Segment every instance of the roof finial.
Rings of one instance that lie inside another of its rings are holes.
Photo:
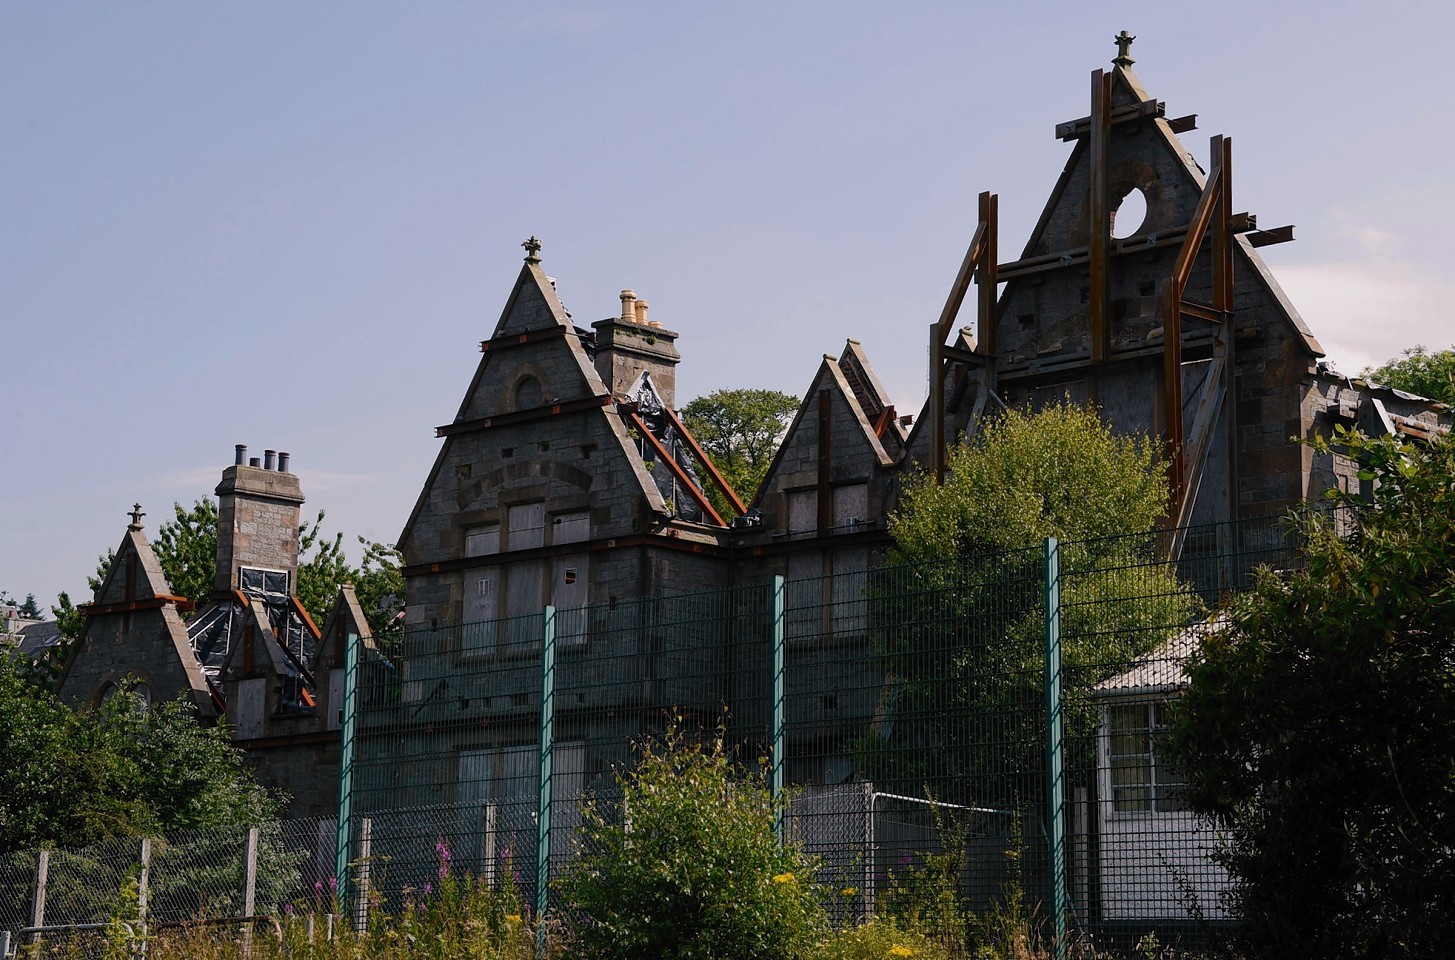
[[[1118,66],[1127,67],[1135,62],[1129,53],[1131,44],[1137,38],[1123,29],[1114,39],[1119,51],[1118,56],[1111,61]]]
[[[539,263],[540,259],[538,255],[542,245],[536,236],[532,235],[520,245],[527,251],[526,263]]]
[[[135,503],[133,509],[130,513],[131,521],[127,529],[134,531],[140,531],[142,528],[141,518],[146,515],[141,509],[140,503]]]

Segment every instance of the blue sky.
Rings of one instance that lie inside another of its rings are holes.
[[[680,333],[679,401],[722,387],[759,386],[801,393],[822,355],[858,338],[902,409],[917,410],[925,391],[925,329],[939,311],[974,225],[977,193],[1000,193],[1003,253],[1018,251],[1068,154],[1053,124],[1086,114],[1090,72],[1114,57],[1113,34],[1129,29],[1140,78],[1173,116],[1199,113],[1199,129],[1183,137],[1204,162],[1211,133],[1235,138],[1237,209],[1257,212],[1263,225],[1296,224],[1298,241],[1263,253],[1334,361],[1351,372],[1416,343],[1450,346],[1451,261],[1452,7],[1437,3],[1183,4],[749,3],[730,4],[72,3],[11,1],[0,8],[0,328],[5,360],[0,385],[7,468],[0,476],[0,589],[50,602],[62,588],[81,595],[97,554],[120,541],[132,502],[143,503],[152,533],[172,507],[211,493],[237,442],[290,451],[311,509],[325,508],[328,528],[394,541],[438,450],[433,427],[451,419],[518,270],[525,236],[541,237],[544,263],[578,322],[615,314],[624,286],[652,301],[652,316]]]

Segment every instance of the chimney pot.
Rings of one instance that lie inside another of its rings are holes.
[[[252,457],[249,461],[249,466],[256,468],[261,467],[261,462],[260,458],[256,457]]]
[[[285,473],[289,472],[290,458],[290,453],[285,451],[280,451],[278,454],[277,468],[279,472]]]
[[[642,299],[637,299],[634,304],[635,312],[635,322],[641,325],[648,325],[648,320],[647,316],[649,305],[649,301]]]
[[[235,444],[235,465],[243,465],[246,461],[247,445],[243,444]]]
[[[263,468],[267,470],[274,470],[276,459],[276,451],[268,448],[264,453],[264,463]]]
[[[621,319],[625,322],[635,322],[636,314],[634,305],[636,300],[636,292],[630,289],[625,289],[620,292],[620,299],[622,303]]]

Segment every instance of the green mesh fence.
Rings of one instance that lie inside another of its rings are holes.
[[[1255,567],[1287,568],[1298,562],[1294,527],[1284,520],[1262,520],[1057,545],[1049,591],[1047,546],[912,566],[871,568],[862,550],[791,567],[832,572],[697,594],[586,605],[511,619],[409,629],[381,649],[358,649],[343,808],[353,811],[341,832],[333,820],[301,821],[259,828],[253,901],[258,912],[341,910],[360,923],[370,907],[392,909],[454,874],[480,878],[532,905],[583,844],[581,802],[592,798],[612,812],[616,774],[630,768],[635,743],[675,725],[722,735],[746,763],[772,757],[788,797],[782,831],[819,859],[822,898],[840,924],[875,916],[922,916],[950,892],[961,918],[1023,903],[1042,938],[1065,929],[1074,943],[1123,951],[1150,931],[1164,944],[1203,946],[1227,920],[1214,828],[1185,809],[1178,790],[1185,778],[1165,748],[1167,715],[1199,638],[1220,628],[1219,605],[1246,586]],[[240,912],[247,830],[242,828],[155,840],[149,874],[150,916],[155,923]],[[52,855],[47,922],[86,922],[111,916],[139,871],[136,840]],[[0,855],[0,928],[22,928],[29,917],[35,854]],[[548,830],[542,824],[542,747],[549,747]],[[1059,674],[1048,674],[1048,624],[1058,639]],[[336,836],[349,844],[336,859]]]
[[[1183,777],[1164,749],[1168,711],[1200,635],[1217,628],[1219,603],[1246,586],[1255,566],[1287,567],[1297,561],[1292,526],[1283,520],[1258,520],[1058,545],[1059,577],[1047,592],[1047,546],[909,566],[872,568],[861,551],[790,566],[832,572],[786,580],[782,623],[775,626],[773,582],[699,594],[607,603],[555,611],[550,683],[543,685],[544,616],[417,629],[361,666],[352,852],[378,900],[432,882],[447,868],[513,885],[527,905],[579,848],[582,799],[611,800],[614,774],[632,764],[632,744],[676,721],[708,731],[720,727],[746,760],[776,754],[788,798],[783,831],[820,860],[823,898],[838,922],[925,913],[927,902],[951,889],[963,913],[988,915],[1017,900],[1032,907],[1043,937],[1064,931],[1092,946],[1125,947],[1151,931],[1165,943],[1206,944],[1226,919],[1215,831],[1184,808],[1178,790]],[[551,698],[550,830],[539,827],[543,689]],[[1054,609],[1060,669],[1053,687],[1047,668],[1047,614]]]

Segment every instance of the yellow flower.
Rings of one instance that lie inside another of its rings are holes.
[[[793,874],[788,872],[773,875],[772,880],[775,884],[785,884],[794,882],[795,878]]]
[[[896,957],[911,957],[915,956],[915,951],[905,946],[896,944],[890,948],[889,955]]]
[[[851,886],[841,889],[840,895],[846,898],[851,898],[857,895],[857,888]]]
[[[507,921],[514,923],[520,923],[522,920],[522,915],[518,914],[511,914],[506,917]]]

